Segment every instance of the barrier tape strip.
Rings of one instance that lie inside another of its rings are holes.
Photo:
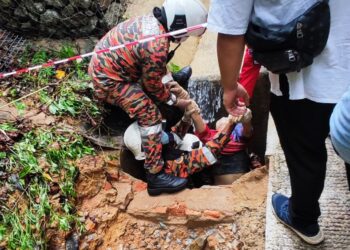
[[[208,27],[206,23],[201,24],[182,29],[159,35],[153,36],[138,40],[104,49],[87,53],[56,61],[50,61],[43,64],[30,67],[16,70],[11,72],[5,73],[0,73],[0,79],[10,76],[14,75],[18,75],[23,73],[27,73],[31,71],[56,65],[89,57],[94,55],[112,51],[131,46],[135,46],[135,45],[148,42],[154,40],[156,40],[167,37],[174,36],[193,31]]]

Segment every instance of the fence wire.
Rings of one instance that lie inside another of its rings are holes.
[[[25,49],[26,43],[26,39],[21,36],[5,30],[1,29],[0,30],[0,72],[4,72],[9,70],[11,69],[11,65],[13,64],[16,57],[19,53]]]

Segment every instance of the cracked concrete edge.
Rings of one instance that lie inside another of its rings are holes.
[[[234,184],[227,186],[205,186],[200,189],[187,189],[177,194],[163,195],[155,197],[148,196],[147,191],[143,190],[139,192],[134,192],[134,198],[129,204],[126,212],[133,217],[157,221],[161,220],[169,224],[215,223],[233,222],[235,215],[239,214],[249,208],[253,208],[265,202],[266,193],[266,189],[260,187],[267,185],[268,173],[267,168],[262,168],[253,171],[242,177]]]

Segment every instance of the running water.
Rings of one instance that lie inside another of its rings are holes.
[[[215,119],[215,117],[222,105],[222,89],[220,86],[219,82],[214,81],[210,81],[206,79],[190,79],[188,87],[188,91],[190,95],[196,102],[201,110],[201,114],[205,121],[209,123],[213,122]]]

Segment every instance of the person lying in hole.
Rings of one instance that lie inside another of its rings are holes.
[[[232,132],[230,140],[224,147],[218,157],[218,161],[212,169],[212,174],[214,178],[214,183],[217,185],[221,185],[230,184],[244,174],[250,171],[250,169],[254,169],[262,166],[261,162],[258,156],[253,153],[249,156],[247,152],[247,144],[252,134],[251,118],[252,118],[251,112],[248,108],[246,112],[244,122],[238,123]],[[191,121],[193,124],[195,130],[195,134],[199,139],[204,144],[213,139],[216,134],[223,129],[229,117],[224,117],[218,120],[216,123],[215,129],[210,129],[202,117],[199,113],[198,105],[191,104],[186,110],[195,110],[194,114],[191,115]],[[170,90],[180,98],[189,99],[189,96],[186,90],[182,88],[179,84],[172,82],[170,85]],[[184,135],[186,129],[180,132]]]

